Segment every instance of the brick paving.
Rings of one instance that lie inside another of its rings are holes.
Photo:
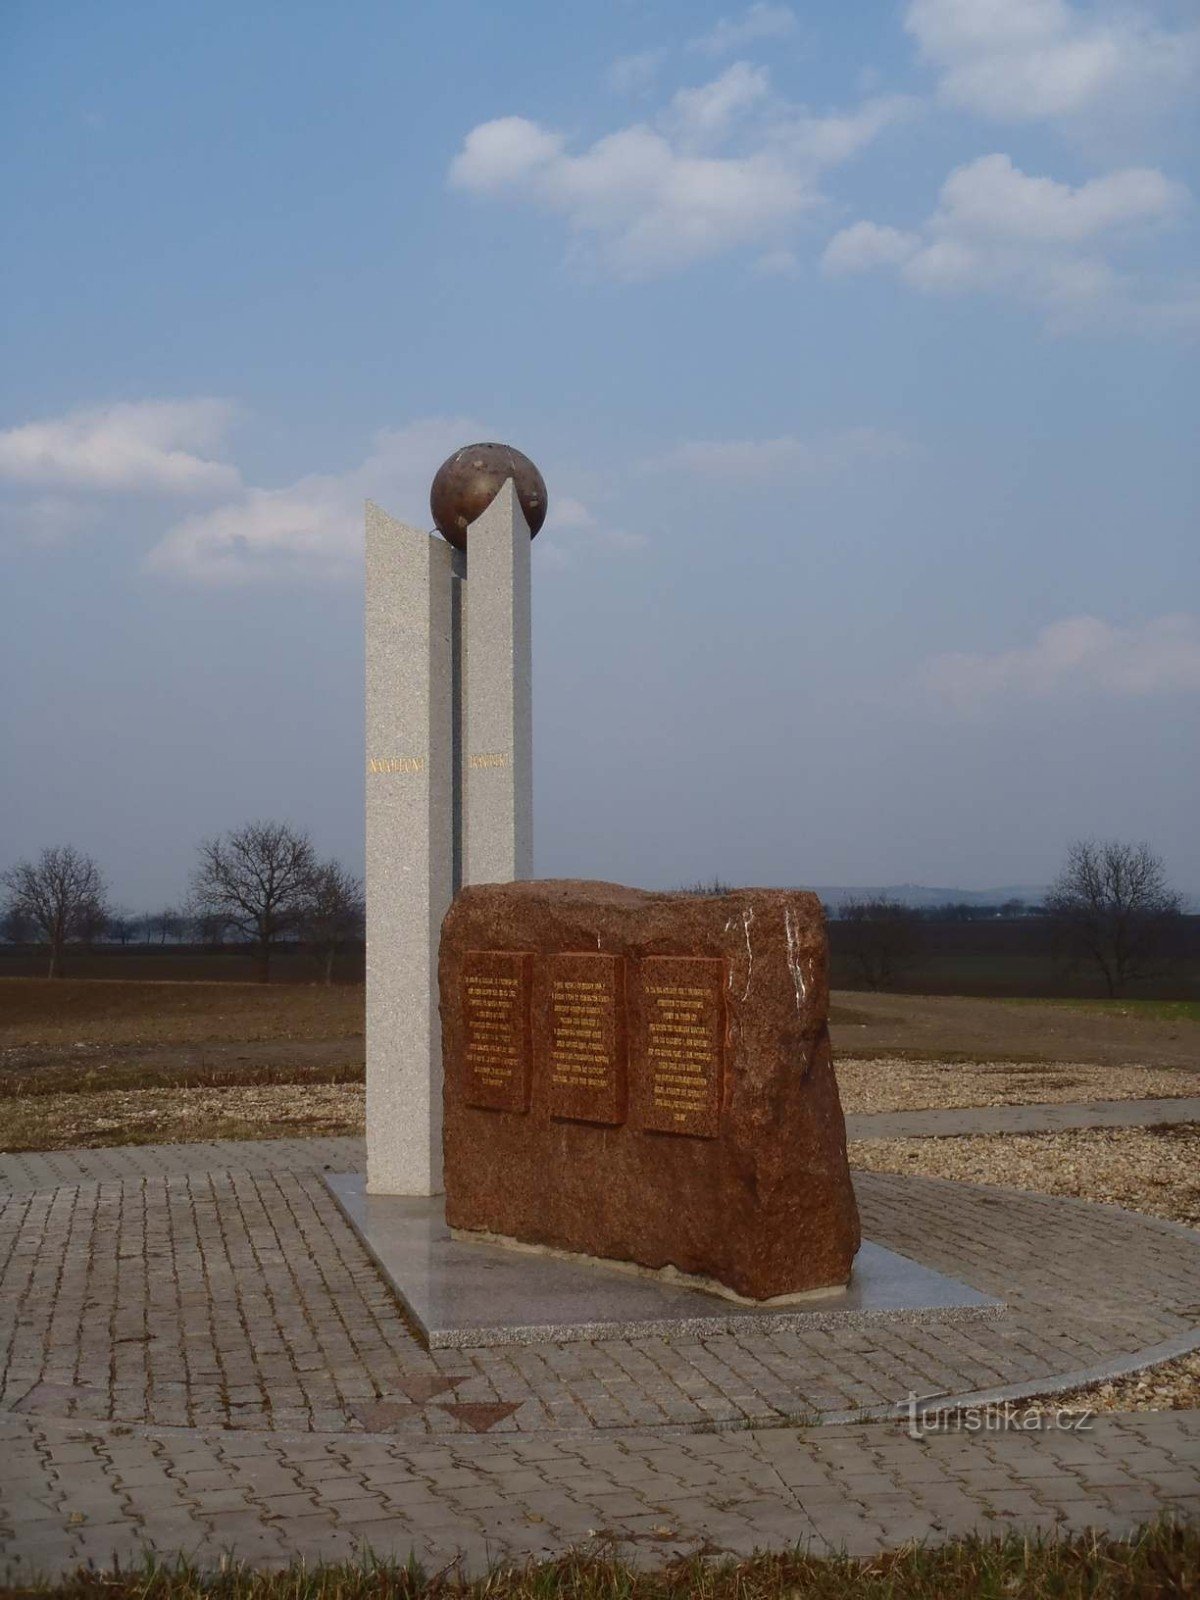
[[[54,1571],[152,1548],[214,1559],[227,1547],[260,1562],[347,1555],[363,1545],[442,1566],[460,1554],[467,1568],[610,1537],[637,1560],[655,1560],[702,1543],[734,1552],[798,1541],[862,1552],[915,1537],[1002,1526],[1126,1528],[1162,1510],[1200,1515],[1200,1413],[1100,1416],[1089,1432],[939,1433],[912,1441],[893,1422],[847,1423],[917,1393],[990,1397],[1049,1389],[1200,1344],[1200,1234],[1108,1207],[929,1179],[858,1173],[856,1184],[868,1236],[1006,1300],[1005,1314],[991,1323],[907,1325],[427,1353],[412,1336],[395,1302],[326,1191],[321,1168],[352,1169],[362,1161],[360,1140],[330,1140],[64,1152],[0,1159],[0,1559]]]
[[[136,1429],[110,1424],[79,1425],[0,1414],[0,1573],[56,1575],[85,1562],[128,1565],[149,1551],[212,1566],[228,1553],[262,1565],[351,1558],[364,1552],[476,1573],[492,1562],[544,1558],[570,1547],[603,1547],[640,1564],[698,1551],[744,1556],[762,1548],[801,1545],[817,1553],[870,1554],[912,1539],[936,1540],[972,1532],[1101,1530],[1122,1536],[1155,1516],[1200,1517],[1200,1412],[1163,1412],[1097,1416],[1088,1431],[935,1432],[914,1441],[896,1424],[689,1433],[512,1437],[465,1435],[441,1440],[363,1435]]]

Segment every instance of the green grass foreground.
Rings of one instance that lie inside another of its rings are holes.
[[[204,1574],[187,1565],[155,1566],[119,1573],[81,1572],[54,1585],[0,1588],[3,1597],[58,1595],[78,1600],[360,1600],[381,1595],[403,1600],[691,1600],[846,1600],[962,1600],[966,1599],[1095,1600],[1187,1600],[1200,1595],[1200,1529],[1159,1522],[1126,1541],[1083,1535],[1067,1540],[1026,1539],[1014,1534],[993,1541],[972,1537],[934,1548],[911,1546],[867,1560],[826,1559],[791,1553],[762,1555],[740,1563],[693,1559],[645,1573],[601,1557],[578,1554],[465,1582],[452,1572],[428,1575],[417,1567],[365,1562],[264,1572],[235,1564]]]

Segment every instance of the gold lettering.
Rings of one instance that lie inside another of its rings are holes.
[[[404,756],[400,757],[369,758],[367,770],[371,774],[401,773],[406,774],[422,774],[426,769],[426,758],[422,756]]]

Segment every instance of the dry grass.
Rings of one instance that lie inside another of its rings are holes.
[[[995,1540],[971,1536],[935,1547],[913,1545],[863,1560],[823,1557],[792,1551],[759,1555],[741,1562],[693,1557],[666,1562],[656,1570],[639,1570],[603,1553],[571,1553],[549,1563],[493,1571],[476,1580],[461,1579],[453,1569],[429,1577],[415,1564],[376,1563],[368,1555],[356,1562],[313,1568],[300,1565],[272,1573],[230,1561],[207,1574],[186,1562],[117,1574],[85,1569],[59,1583],[0,1589],[10,1597],[56,1594],[71,1600],[369,1600],[673,1600],[907,1600],[999,1599],[1044,1600],[1193,1600],[1200,1595],[1200,1528],[1159,1522],[1125,1541],[1085,1533],[1069,1539],[1026,1538],[1014,1532]]]
[[[1122,1100],[1165,1097],[1200,1096],[1200,1072],[1167,1067],[1096,1065],[1076,1062],[1036,1063],[1003,1060],[982,1062],[882,1057],[836,1061],[836,1071],[843,1108],[847,1115],[959,1107],[1067,1103],[1085,1100]]]
[[[177,983],[9,978],[0,980],[0,1047],[89,1044],[138,1045],[157,1043],[189,1044],[206,1042],[342,1038],[363,1033],[363,988],[356,985],[271,985],[228,983]]]
[[[364,1089],[359,1085],[306,1084],[222,1088],[177,1088],[39,1095],[0,1100],[1,1153],[97,1146],[194,1142],[222,1139],[261,1139],[361,1134],[364,1126]]]

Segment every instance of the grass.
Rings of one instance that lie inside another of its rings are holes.
[[[1026,1539],[1014,1534],[994,1541],[971,1537],[933,1548],[910,1546],[862,1561],[787,1553],[761,1555],[743,1563],[695,1558],[671,1563],[656,1571],[638,1571],[605,1556],[571,1554],[551,1562],[514,1569],[497,1568],[478,1580],[464,1580],[451,1571],[427,1576],[416,1564],[397,1565],[366,1558],[358,1562],[263,1572],[233,1562],[207,1574],[186,1563],[105,1573],[87,1569],[54,1584],[13,1586],[0,1591],[8,1597],[59,1595],[74,1600],[364,1600],[387,1596],[399,1600],[608,1600],[886,1600],[998,1600],[1024,1596],[1032,1600],[1187,1600],[1200,1595],[1200,1531],[1162,1522],[1123,1542],[1086,1534],[1067,1540]]]
[[[1002,1003],[1013,1005],[1049,1005],[1140,1020],[1171,1022],[1200,1022],[1200,1000],[1117,999],[1073,999],[1069,998],[1048,1000],[1006,997]]]

